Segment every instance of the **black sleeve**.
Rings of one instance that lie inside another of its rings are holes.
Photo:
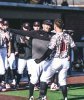
[[[10,29],[10,32],[13,33],[24,36],[27,36],[32,37],[32,34],[30,34],[31,32],[30,31],[26,31],[17,29]]]
[[[40,59],[35,59],[35,62],[38,63],[39,63],[49,57],[52,51],[52,50],[48,48],[46,52],[44,54]]]
[[[17,40],[17,38],[16,40],[17,36],[14,36],[14,44],[15,52],[18,52]]]
[[[51,31],[50,34],[49,33],[42,30],[36,31],[35,30],[29,31],[20,30],[14,29],[10,29],[10,32],[13,33],[21,35],[26,36],[33,38],[35,38],[43,40],[50,40],[51,36],[50,38],[50,35],[51,34],[52,37],[52,35]]]
[[[42,61],[46,59],[48,57],[49,57],[52,51],[52,50],[48,48],[47,50],[41,58]]]

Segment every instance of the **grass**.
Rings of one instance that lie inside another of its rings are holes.
[[[69,99],[67,100],[84,100],[84,86],[79,86],[73,87],[75,86],[70,86],[68,89],[68,97]],[[0,94],[10,95],[14,96],[27,97],[29,93],[29,91],[27,90],[21,90],[19,91],[12,91],[4,92],[0,92]],[[49,100],[62,100],[63,98],[61,92],[62,91],[50,91],[48,88],[48,95],[47,93],[48,99]],[[34,93],[34,97],[37,98],[39,94],[39,91],[35,91]]]

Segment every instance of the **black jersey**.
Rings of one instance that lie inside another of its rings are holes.
[[[16,35],[11,33],[10,34],[10,41],[11,49],[11,53],[14,53],[15,51],[15,47],[16,39],[15,41]]]
[[[33,41],[32,39],[32,58],[36,59],[34,58],[40,58],[45,52],[48,48],[49,41],[51,38],[55,33],[50,32],[46,32],[42,30],[36,31],[32,30],[34,31],[24,32],[26,31],[12,29],[12,33],[13,32],[17,34],[19,34],[25,36],[25,35],[31,37],[32,37]]]
[[[11,32],[17,34],[24,36],[28,36],[32,38],[40,39],[41,40],[45,40],[49,41],[52,35],[56,34],[52,32],[46,32],[42,30],[34,31],[36,30],[28,31],[20,30],[14,29],[10,29]]]
[[[15,51],[18,52],[18,57],[22,59],[28,59],[32,57],[32,38],[26,39],[25,36],[17,35],[16,38],[16,44]],[[24,44],[23,42],[22,44],[20,38],[24,38],[25,40]]]

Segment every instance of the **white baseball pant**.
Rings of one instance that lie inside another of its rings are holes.
[[[14,52],[13,54],[12,52],[10,56],[8,59],[9,66],[11,70],[14,69],[16,69],[15,56]]]
[[[56,74],[56,71],[60,71],[57,73],[59,73],[58,75],[58,79],[60,86],[66,85],[67,69],[68,70],[70,65],[70,61],[68,61],[68,58],[62,58],[64,59],[56,58],[52,58],[54,59],[46,62],[45,63],[43,69],[43,70],[40,80],[43,82],[49,83],[50,82],[50,78],[54,75],[55,72]]]
[[[5,70],[8,66],[7,61],[7,48],[0,48],[0,75],[4,75],[5,74]]]
[[[34,61],[36,59],[31,59],[29,60],[28,61],[28,67],[27,68],[29,73],[31,74],[30,81],[32,84],[36,84],[38,81],[38,79],[43,69],[43,66],[46,61],[42,61],[42,62],[38,64]]]
[[[18,58],[18,72],[19,74],[23,74],[23,71],[27,64],[27,60]]]
[[[30,73],[29,69],[30,71],[29,61],[30,59],[25,60],[27,59],[20,59],[19,57],[18,62],[18,72],[19,74],[23,74],[23,71],[26,66],[27,68],[28,74],[30,74]]]

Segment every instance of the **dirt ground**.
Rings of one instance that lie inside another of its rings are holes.
[[[0,100],[27,100],[29,99],[24,97],[12,96],[4,95],[0,94]]]

